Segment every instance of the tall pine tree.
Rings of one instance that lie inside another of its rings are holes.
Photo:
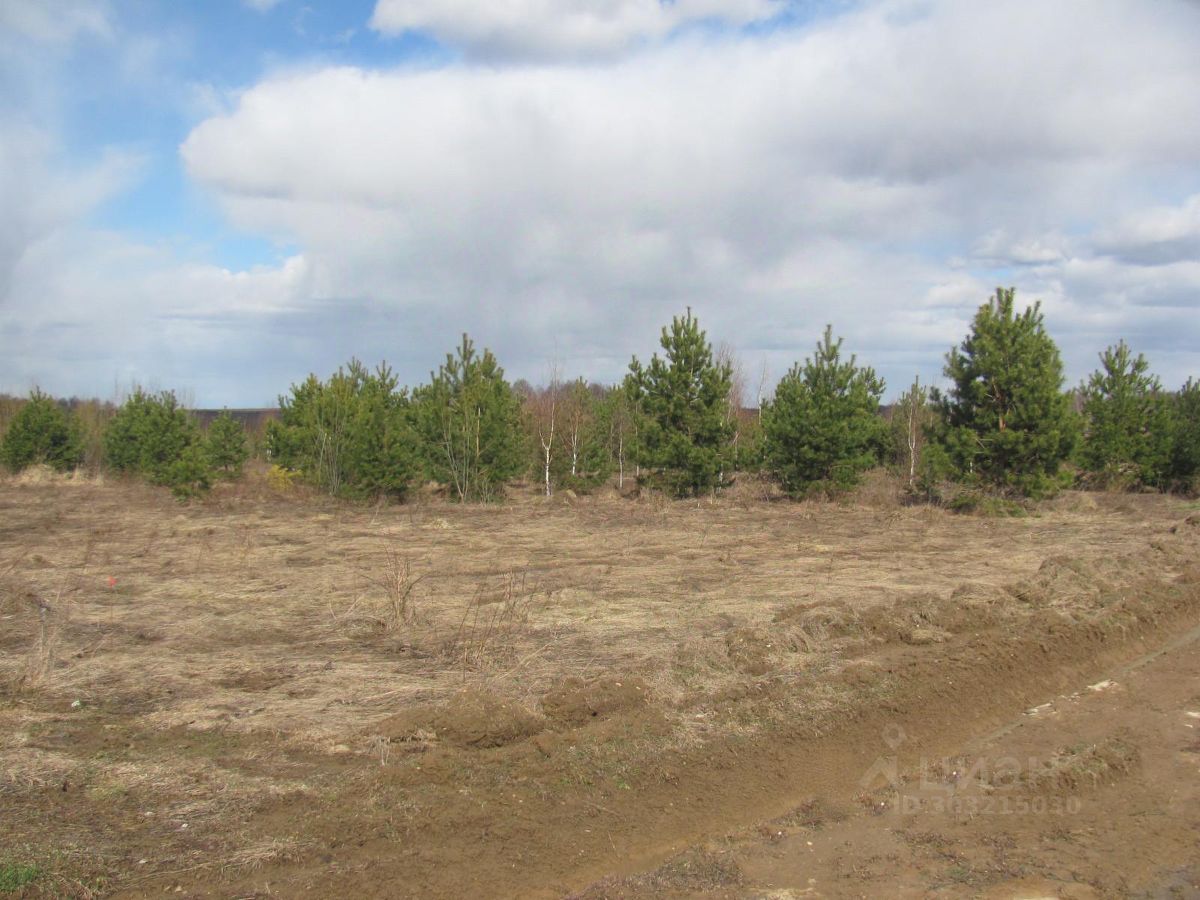
[[[947,355],[944,373],[953,383],[948,393],[934,397],[941,416],[935,434],[962,479],[1034,496],[1055,490],[1061,466],[1073,450],[1079,429],[1068,396],[1063,392],[1064,376],[1059,350],[1045,330],[1039,302],[1017,314],[1014,308],[1015,289],[997,289],[995,296],[979,308],[965,341]]]
[[[813,356],[796,365],[781,379],[773,401],[763,410],[767,468],[789,494],[799,496],[820,492],[831,494],[855,487],[863,471],[875,464],[886,441],[887,426],[879,414],[879,402],[886,385],[870,367],[858,367],[854,355],[844,361],[840,355],[842,340],[833,340],[831,326],[827,326]]]
[[[210,423],[205,439],[205,447],[210,464],[220,477],[233,479],[241,476],[243,466],[249,454],[244,426],[231,415],[227,409]]]
[[[646,368],[634,357],[627,382],[640,415],[636,451],[643,482],[677,497],[696,495],[722,487],[732,467],[732,438],[734,427],[727,412],[732,378],[731,365],[715,362],[711,345],[689,308],[684,317],[674,317],[670,329],[663,327],[660,341],[665,357],[655,354]]]
[[[463,501],[486,501],[501,497],[505,483],[521,473],[527,462],[520,417],[521,407],[520,398],[505,379],[503,370],[489,349],[478,355],[470,338],[464,334],[457,354],[448,354],[445,363],[431,377],[430,383],[417,389],[413,396],[414,425],[422,442],[429,473],[435,479],[450,486],[456,499]]]
[[[1189,378],[1172,400],[1172,425],[1173,441],[1169,473],[1173,489],[1194,492],[1200,488],[1200,381]]]
[[[1172,418],[1169,398],[1164,395],[1159,379],[1149,372],[1149,364],[1141,353],[1134,356],[1123,340],[1100,354],[1101,368],[1095,371],[1082,386],[1084,425],[1084,437],[1080,452],[1080,462],[1083,468],[1101,483],[1109,487],[1160,486],[1167,479],[1171,456]]]

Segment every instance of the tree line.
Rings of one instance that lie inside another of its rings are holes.
[[[634,357],[622,382],[605,386],[563,378],[555,367],[547,385],[511,384],[491,351],[478,352],[467,335],[424,384],[409,390],[384,363],[372,370],[355,359],[324,380],[312,374],[280,397],[279,419],[269,422],[260,451],[272,463],[335,497],[403,499],[419,482],[436,481],[460,502],[501,498],[508,483],[531,476],[547,496],[565,488],[582,493],[614,480],[620,489],[630,482],[677,497],[707,495],[729,486],[738,473],[763,473],[791,496],[832,495],[854,488],[866,470],[881,464],[895,465],[911,494],[939,501],[971,491],[1014,497],[1043,497],[1074,483],[1110,489],[1196,490],[1200,479],[1200,385],[1193,379],[1169,392],[1123,341],[1100,354],[1100,366],[1080,386],[1067,390],[1060,352],[1046,330],[1039,303],[1018,311],[1013,290],[1000,289],[978,309],[967,336],[945,356],[945,391],[913,382],[890,412],[882,415],[883,379],[845,351],[829,326],[810,354],[791,368],[757,410],[745,408],[733,361],[712,345],[690,309],[661,330],[659,352],[645,363]],[[171,392],[135,392],[112,412],[100,438],[102,463],[115,472],[138,474],[185,497],[205,490],[219,477],[237,477],[250,451],[243,427],[226,412],[203,433]],[[66,471],[85,462],[84,429],[78,415],[36,390],[14,414],[0,444],[0,460],[14,472],[38,461]]]

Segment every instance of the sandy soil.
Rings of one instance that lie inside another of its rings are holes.
[[[860,777],[861,793],[808,797],[787,814],[695,844],[650,873],[598,882],[582,894],[588,898],[702,897],[783,900],[805,897],[854,898],[895,897],[1059,898],[1081,900],[1105,897],[1200,898],[1200,628],[1178,640],[1071,693],[1059,695],[1025,712],[1003,728],[966,743],[952,753],[900,763],[908,736],[899,724],[886,725],[877,740],[878,758]]]
[[[1200,518],[1171,498],[1068,495],[1027,518],[985,519],[901,506],[878,484],[850,504],[789,504],[745,496],[694,504],[603,497],[549,502],[526,497],[502,507],[355,507],[278,492],[255,480],[188,507],[143,487],[34,477],[0,483],[0,863],[35,863],[42,873],[26,893],[67,896],[602,896],[878,896],[879,885],[973,897],[1022,877],[1062,878],[1032,862],[1005,869],[986,855],[1021,821],[1010,856],[1018,860],[1048,816],[910,813],[889,824],[921,758],[969,752],[970,741],[1170,640],[1200,622]],[[1064,729],[1013,747],[1063,768],[979,797],[1068,802],[1073,768],[1110,766],[1078,811],[1052,827],[1102,829],[1100,797],[1117,797],[1166,750],[1117,728],[1072,739],[1066,711],[1135,694],[1123,688],[1088,695],[1005,736],[1035,734],[1032,724],[1060,720]],[[1078,856],[1071,886],[1103,896],[1133,888],[1186,886],[1195,846],[1195,815],[1167,813],[1160,853],[1141,881],[1118,882],[1098,854]],[[895,785],[859,784],[899,728]],[[1108,829],[1114,843],[1130,828],[1126,817]]]

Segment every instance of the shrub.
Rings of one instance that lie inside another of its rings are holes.
[[[818,492],[832,494],[853,488],[865,471],[877,463],[887,438],[887,426],[879,414],[879,402],[885,386],[871,368],[858,367],[854,356],[844,361],[840,358],[841,340],[833,341],[831,327],[827,326],[813,356],[796,365],[781,379],[772,402],[764,410],[765,451],[768,469],[790,496],[802,496]]]
[[[16,473],[33,464],[45,464],[58,471],[69,471],[83,462],[83,442],[78,426],[52,398],[35,389],[28,399],[14,415],[0,443],[0,458],[9,469]]]
[[[179,404],[173,392],[165,391],[158,394],[149,394],[138,388],[119,408],[106,428],[104,442],[107,465],[115,471],[140,475],[152,483],[170,487],[175,495],[182,499],[207,490],[211,485],[211,471],[202,443],[200,432],[194,420]]]
[[[235,478],[240,477],[245,462],[249,454],[245,430],[242,424],[235,420],[226,409],[209,426],[205,441],[205,448],[210,465],[225,478]]]
[[[25,401],[17,397],[7,394],[0,393],[0,440],[2,440],[12,420],[23,405]]]
[[[732,438],[735,430],[728,408],[732,382],[732,366],[714,360],[712,348],[689,308],[684,317],[674,317],[670,329],[663,327],[660,341],[665,357],[654,356],[646,368],[634,357],[627,385],[638,409],[637,460],[645,469],[641,481],[677,497],[696,495],[724,486],[733,468]]]
[[[393,372],[383,363],[373,373],[355,359],[323,383],[314,374],[301,384],[293,385],[290,396],[280,397],[280,420],[268,423],[266,443],[271,462],[299,472],[305,480],[332,495],[359,498],[383,496],[404,497],[418,469],[418,457],[407,393],[400,388]]]
[[[1106,486],[1125,488],[1147,485],[1160,486],[1166,481],[1171,460],[1171,407],[1158,379],[1149,372],[1149,365],[1143,355],[1133,356],[1128,346],[1122,341],[1100,354],[1101,368],[1093,373],[1080,389],[1083,400],[1084,434],[1079,457],[1081,467]]]
[[[1001,289],[977,311],[969,336],[947,355],[944,373],[953,383],[948,393],[932,392],[940,416],[933,433],[960,479],[1033,496],[1051,493],[1058,487],[1061,467],[1074,448],[1079,428],[1068,397],[1063,391],[1063,367],[1057,346],[1045,331],[1039,303],[1018,314],[1014,311],[1014,289]]]
[[[504,372],[489,349],[478,356],[469,337],[464,333],[457,354],[447,354],[445,363],[431,376],[430,383],[417,389],[413,397],[413,419],[422,448],[428,474],[434,479],[451,487],[455,498],[461,501],[488,501],[500,496],[505,484],[526,470],[527,456],[521,424],[520,398],[504,378]]]
[[[1195,492],[1200,486],[1200,381],[1189,379],[1170,402],[1172,441],[1171,456],[1168,471],[1170,481],[1175,489]]]
[[[84,400],[72,399],[69,403],[69,414],[79,429],[83,451],[82,465],[92,471],[99,470],[103,463],[104,453],[104,432],[116,409],[112,403],[95,400]]]
[[[0,892],[8,893],[18,891],[37,880],[42,873],[38,866],[6,862],[0,864]]]

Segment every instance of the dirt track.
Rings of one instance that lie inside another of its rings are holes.
[[[657,505],[614,499],[490,509],[427,507],[367,510],[228,491],[188,509],[139,488],[51,483],[6,485],[0,493],[1,649],[1,847],[47,871],[33,890],[59,894],[225,896],[770,896],[771,889],[830,896],[876,896],[898,882],[911,891],[975,897],[1028,877],[1063,878],[1027,841],[1094,847],[1070,830],[1097,829],[1087,810],[1148,776],[1170,785],[1158,743],[1114,731],[1071,738],[1068,713],[1022,717],[1023,711],[1079,690],[1200,622],[1200,518],[1168,498],[1067,498],[1030,519],[978,520],[867,499],[848,507],[814,504]],[[1017,785],[984,785],[992,805],[1007,797],[1009,812],[978,814],[965,826],[927,809],[891,815],[910,783],[862,785],[900,727],[896,774],[911,777],[920,759],[1013,749],[1051,764]],[[1162,840],[1142,852],[1145,879],[1122,882],[1082,850],[1070,871],[1074,889],[1118,894],[1142,884],[1164,886],[1195,856],[1195,819],[1185,809],[1162,818]],[[392,619],[399,583],[398,546],[405,549],[416,614]],[[1030,742],[970,748],[971,740],[1017,719]],[[1084,695],[1069,710],[1134,694],[1123,687]],[[1085,805],[1048,825],[1050,803]],[[1113,819],[1109,840],[1126,833],[1125,820]],[[1064,730],[1038,734],[1044,720]],[[847,839],[872,852],[849,853]]]
[[[899,725],[887,726],[877,739],[878,760],[860,776],[860,792],[808,797],[787,814],[692,846],[652,873],[598,883],[582,895],[588,898],[704,897],[708,898],[895,897],[1059,898],[1079,900],[1101,897],[1200,898],[1200,632],[1198,628],[1106,678],[1033,707],[1005,727],[961,746],[955,752],[902,763],[909,737]]]

